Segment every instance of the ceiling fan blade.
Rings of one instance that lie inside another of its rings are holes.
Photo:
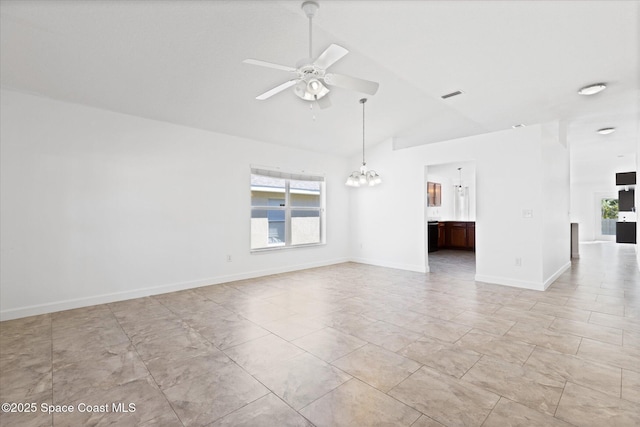
[[[253,59],[244,59],[243,63],[260,66],[270,68],[281,70],[285,71],[294,72],[297,70],[296,68],[283,65],[276,64],[264,61]]]
[[[265,100],[278,93],[296,84],[298,80],[299,79],[292,79],[276,87],[271,89],[264,93],[256,97],[257,100]]]
[[[314,62],[313,65],[320,69],[325,70],[340,59],[346,55],[349,51],[345,48],[335,44],[331,44]]]
[[[329,94],[326,94],[326,95],[318,99],[316,99],[316,102],[320,109],[324,109],[328,108],[332,105],[329,96]]]
[[[334,73],[329,73],[325,75],[324,80],[327,84],[344,88],[368,94],[373,95],[378,91],[379,83],[358,78]]]

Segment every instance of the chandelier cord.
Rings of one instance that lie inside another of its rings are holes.
[[[368,99],[364,98],[359,101],[362,103],[363,107],[362,115],[363,117],[362,123],[363,147],[363,159],[362,163],[364,167],[366,165],[365,158],[365,104],[367,100]]]

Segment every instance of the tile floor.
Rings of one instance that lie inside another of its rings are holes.
[[[633,247],[608,243],[581,245],[582,257],[544,293],[473,282],[474,254],[445,251],[430,254],[432,273],[423,274],[350,263],[50,314],[0,323],[0,402],[36,403],[36,413],[0,413],[1,426],[296,426],[636,426],[640,425],[640,280]],[[73,405],[74,413],[42,412],[42,405]]]

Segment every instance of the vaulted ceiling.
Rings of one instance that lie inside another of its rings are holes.
[[[449,140],[454,138],[556,120],[566,127],[574,161],[581,165],[606,163],[615,168],[626,168],[634,158],[640,131],[640,6],[638,1],[319,1],[320,8],[313,22],[313,55],[317,55],[333,42],[351,51],[330,70],[379,82],[381,88],[367,103],[367,144],[375,144],[393,137],[397,148]],[[350,156],[359,150],[362,136],[361,93],[333,87],[331,94],[332,107],[322,110],[311,107],[288,90],[260,102],[254,97],[291,78],[286,72],[243,64],[243,59],[252,58],[293,66],[308,53],[308,21],[297,1],[251,1],[157,0],[139,1],[1,0],[1,84],[5,88],[129,114],[321,152]],[[584,85],[605,81],[608,90],[588,98],[576,93]],[[595,129],[616,126],[617,132],[607,136],[596,134]],[[440,96],[460,89],[464,94],[444,100]]]

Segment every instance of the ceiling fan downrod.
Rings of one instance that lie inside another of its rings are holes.
[[[306,1],[302,3],[301,9],[302,8],[309,20],[309,53],[308,57],[312,59],[312,21],[314,16],[316,12],[319,8],[319,4],[314,1]]]

